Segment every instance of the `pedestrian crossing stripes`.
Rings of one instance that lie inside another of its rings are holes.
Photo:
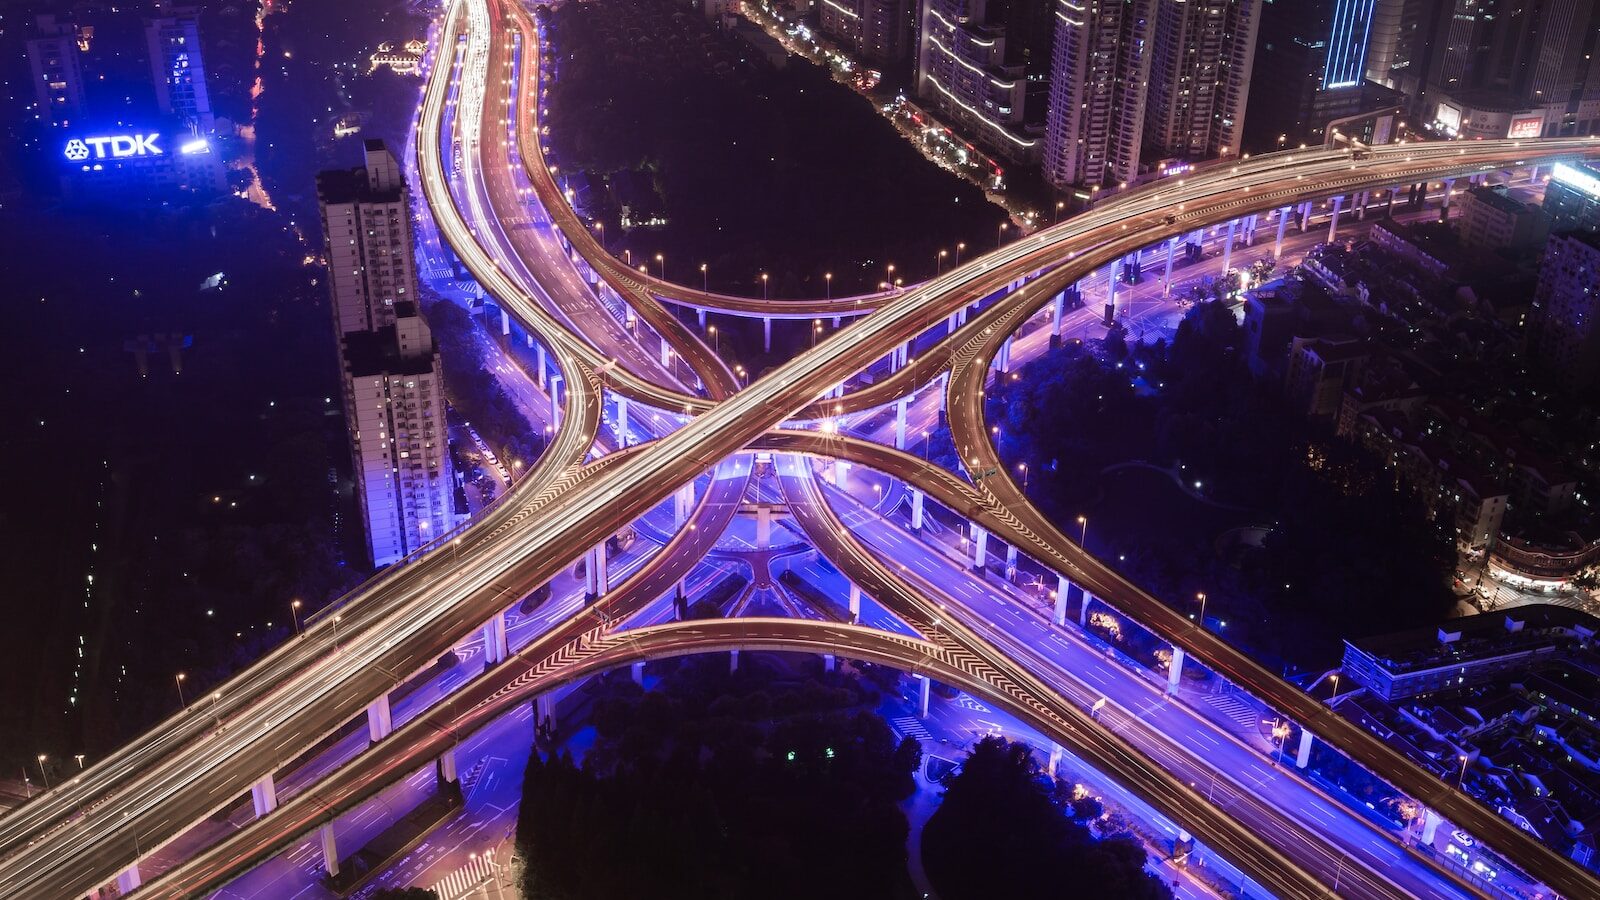
[[[496,875],[497,867],[494,862],[494,850],[490,849],[483,855],[473,855],[465,866],[449,873],[431,887],[441,900],[459,900],[471,894]]]
[[[919,740],[931,740],[933,736],[918,718],[911,716],[892,718],[890,722],[893,729],[900,734]]]
[[[1204,696],[1204,700],[1241,728],[1250,729],[1257,727],[1261,711],[1231,694],[1209,694]]]

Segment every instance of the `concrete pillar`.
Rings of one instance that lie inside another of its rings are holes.
[[[598,566],[593,548],[585,552],[584,562],[585,594],[585,599],[591,601],[599,596],[598,573]]]
[[[270,773],[251,785],[251,795],[253,808],[256,818],[260,818],[272,812],[278,805],[274,779]]]
[[[835,671],[836,665],[836,658],[834,654],[823,654],[824,671],[829,672]]]
[[[988,535],[987,531],[973,521],[970,525],[970,534],[973,545],[973,557],[972,568],[982,571],[986,562],[986,549]]]
[[[1295,765],[1303,769],[1307,767],[1314,740],[1313,734],[1309,729],[1302,727]]]
[[[914,532],[922,529],[924,524],[924,512],[925,494],[919,489],[912,489],[911,527]]]
[[[1185,659],[1185,651],[1180,647],[1173,646],[1172,651],[1172,657],[1169,666],[1167,688],[1167,694],[1177,694],[1181,683],[1182,670]]]
[[[500,314],[502,329],[502,335],[511,335],[509,314],[503,308]]]
[[[1054,601],[1052,620],[1056,626],[1063,626],[1065,621],[1067,598],[1070,584],[1065,576],[1058,575],[1058,585]]]
[[[537,369],[537,378],[540,389],[544,391],[547,387],[547,372],[548,366],[544,344],[538,344],[536,347]]]
[[[116,883],[119,894],[126,895],[132,893],[142,885],[142,875],[137,863],[117,874]]]
[[[1298,209],[1300,216],[1299,227],[1300,233],[1305,233],[1309,227],[1310,211],[1310,202],[1303,202],[1299,204]]]
[[[847,481],[848,473],[851,467],[850,461],[840,459],[835,461],[835,486],[844,487]]]
[[[737,672],[739,664],[739,659],[740,651],[736,649],[730,651],[730,662],[729,669],[730,673]]]
[[[1008,545],[1006,553],[1005,573],[1008,580],[1014,580],[1017,574],[1018,562],[1018,552],[1015,546]]]
[[[1259,222],[1259,214],[1251,214],[1246,219],[1246,228],[1244,238],[1246,246],[1253,246],[1255,233]]]
[[[1359,200],[1352,199],[1356,205],[1357,217],[1358,221],[1364,220],[1367,209],[1370,199],[1370,190],[1362,190],[1359,195]]]
[[[702,308],[700,309],[696,309],[696,314],[698,326],[703,333],[706,330],[707,324],[707,317],[706,310]]]
[[[1002,343],[998,355],[999,372],[1008,373],[1011,371],[1011,361],[1012,337],[1007,337]]]
[[[390,705],[388,694],[384,694],[368,705],[366,710],[370,741],[377,742],[390,734],[393,730]]]
[[[898,349],[898,361],[897,368],[902,368],[909,364],[911,345],[908,340],[907,342],[902,342]],[[838,329],[838,320],[836,317],[835,322],[835,328]]]
[[[956,314],[958,325],[965,326],[968,320],[969,307],[964,306],[956,312]]]
[[[1052,778],[1056,777],[1059,769],[1059,765],[1064,752],[1063,748],[1058,744],[1052,742],[1048,760],[1047,773]]]
[[[323,859],[323,867],[329,877],[336,877],[340,871],[340,864],[338,851],[332,823],[328,822],[319,827],[319,835]]]
[[[1443,181],[1444,189],[1442,209],[1446,211],[1450,208],[1453,192],[1454,178],[1448,178]]]
[[[856,584],[851,584],[849,593],[848,608],[851,618],[852,623],[859,622],[860,617],[861,597],[861,589]]]
[[[1167,248],[1164,274],[1163,279],[1164,284],[1163,291],[1163,296],[1170,296],[1172,274],[1176,247],[1178,242],[1178,237],[1172,237],[1167,243]]]
[[[1228,222],[1224,241],[1222,270],[1224,274],[1228,271],[1231,265],[1231,255],[1233,248],[1234,240],[1238,223],[1238,219],[1233,219]]]
[[[672,356],[670,347],[666,340],[662,339],[659,344],[659,359],[660,365],[664,368],[670,367],[672,363]]]
[[[765,550],[770,549],[770,541],[772,510],[770,505],[763,504],[758,506],[757,513],[756,545],[758,550]]]
[[[1274,259],[1281,259],[1282,248],[1286,226],[1287,226],[1290,207],[1285,206],[1278,210],[1279,219],[1274,250]]]
[[[457,762],[456,747],[452,746],[443,751],[437,760],[436,771],[436,779],[440,788],[446,784],[459,784],[460,781]]]
[[[628,398],[619,394],[616,398],[616,412],[615,433],[617,437],[619,447],[624,448],[628,447]]]
[[[832,326],[835,330],[839,329],[842,325],[842,316],[834,316],[832,322]]]
[[[895,449],[904,450],[906,445],[907,413],[909,398],[901,398],[896,403],[894,442]]]
[[[1329,244],[1335,241],[1338,227],[1340,214],[1344,198],[1340,195],[1333,198],[1333,209],[1330,221],[1328,240]]]
[[[530,349],[535,348],[535,341],[532,332],[527,332],[525,335],[526,347]]]
[[[1424,822],[1422,832],[1422,843],[1431,844],[1435,840],[1438,827],[1443,821],[1441,816],[1432,809],[1426,809],[1424,813]]]
[[[1395,204],[1399,194],[1400,186],[1396,185],[1389,189],[1389,195],[1386,212],[1386,216],[1392,218]]]
[[[596,593],[597,596],[603,596],[609,591],[608,561],[605,541],[601,541],[594,549]]]
[[[509,657],[509,649],[504,610],[492,616],[482,629],[486,667],[500,663]]]
[[[920,718],[927,718],[929,711],[929,707],[931,692],[931,681],[928,676],[918,675],[919,687],[918,714]]]
[[[556,713],[555,698],[552,692],[547,691],[536,696],[534,703],[536,725],[542,724],[548,721],[553,728],[556,723]]]
[[[681,486],[674,494],[674,526],[680,528],[686,523],[692,511],[694,498],[694,487],[692,482]]]
[[[1080,627],[1087,627],[1092,596],[1086,589],[1080,589],[1081,596],[1080,611]]]
[[[1121,261],[1118,259],[1113,261],[1108,268],[1108,282],[1107,297],[1104,309],[1104,323],[1109,327],[1115,320],[1115,300],[1118,276]]]
[[[1065,305],[1066,291],[1064,290],[1055,295],[1053,302],[1054,306],[1054,317],[1052,334],[1056,337],[1060,336],[1064,330]]]
[[[631,664],[631,668],[632,680],[637,684],[642,686],[644,682],[644,673],[645,661],[638,661]]]
[[[771,352],[772,346],[772,321],[770,317],[763,317],[763,334],[764,348],[766,352]]]

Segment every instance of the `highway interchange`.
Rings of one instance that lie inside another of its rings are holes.
[[[561,200],[537,147],[536,114],[489,85],[536,84],[537,34],[525,13],[483,0],[451,3],[438,45],[461,57],[431,72],[416,147],[421,189],[445,238],[480,284],[547,346],[566,388],[560,425],[549,448],[507,494],[468,525],[342,599],[292,641],[83,774],[0,820],[0,897],[80,897],[165,845],[358,717],[401,682],[633,521],[701,478],[687,526],[620,584],[314,783],[282,799],[277,809],[161,873],[151,872],[138,896],[191,896],[218,884],[451,746],[509,706],[582,676],[643,658],[736,648],[836,653],[923,673],[999,704],[1136,793],[1281,896],[1325,896],[1337,879],[1341,896],[1460,896],[1465,889],[1414,864],[1397,880],[1265,802],[1215,803],[1196,787],[1194,756],[1159,746],[1128,717],[1098,724],[1086,713],[1085,691],[1027,645],[967,614],[940,614],[941,584],[896,570],[837,516],[846,505],[819,482],[808,458],[850,459],[924,491],[1186,651],[1494,847],[1564,896],[1593,895],[1591,877],[1335,715],[1087,555],[1031,506],[1000,463],[983,425],[982,390],[1002,342],[1067,287],[1127,254],[1215,222],[1359,189],[1391,187],[1596,153],[1593,141],[1492,142],[1378,148],[1359,165],[1341,151],[1303,151],[1202,168],[1180,182],[1146,186],[903,291],[862,301],[737,301],[664,285],[610,259]],[[685,579],[738,510],[758,446],[772,450],[791,511],[826,557],[921,638],[832,621],[743,619],[621,627]],[[727,367],[667,304],[755,315],[803,317],[873,311],[742,390]],[[1001,475],[974,484],[907,454],[838,433],[837,417],[888,403],[941,378],[955,443],[978,470],[997,466]],[[657,340],[646,353],[539,229],[506,228],[532,190],[586,260]],[[608,395],[672,414],[675,430],[629,429],[649,441],[612,452],[600,435]],[[852,376],[917,339],[929,348],[890,378],[823,402]],[[448,118],[471,148],[459,179],[446,171]],[[969,318],[945,337],[947,319]]]

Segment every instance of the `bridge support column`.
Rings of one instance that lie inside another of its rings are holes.
[[[547,723],[554,729],[557,719],[554,693],[549,690],[536,696],[534,702],[535,725],[543,725]]]
[[[1012,337],[1007,337],[1002,343],[1001,347],[998,353],[998,366],[1001,373],[1009,373],[1011,370],[1011,363]]]
[[[460,781],[457,762],[456,747],[452,746],[442,752],[436,762],[436,785],[441,788],[448,784],[459,785]]]
[[[609,589],[608,564],[606,548],[606,542],[602,541],[590,551],[589,563],[586,567],[586,573],[590,573],[590,578],[592,582],[592,592],[590,600],[605,596]]]
[[[509,657],[509,650],[505,614],[503,610],[494,615],[482,628],[486,667],[495,665]]]
[[[1047,773],[1052,778],[1056,778],[1059,768],[1060,762],[1063,756],[1064,750],[1060,745],[1052,742],[1048,760]]]
[[[1088,624],[1090,606],[1093,599],[1092,595],[1085,589],[1080,588],[1081,600],[1079,613],[1080,627],[1086,628]]]
[[[730,662],[729,669],[730,673],[737,672],[739,665],[739,658],[740,652],[738,649],[730,650]]]
[[[1172,655],[1168,670],[1168,680],[1166,690],[1169,695],[1177,695],[1181,682],[1182,670],[1185,659],[1185,651],[1180,647],[1173,646]]]
[[[530,332],[525,334],[526,347],[530,349],[534,348],[535,344],[534,335]]]
[[[1259,221],[1259,214],[1252,214],[1245,218],[1244,241],[1246,246],[1253,246],[1254,242],[1254,238]]]
[[[896,403],[894,442],[895,449],[904,450],[906,445],[908,398],[901,398]]]
[[[1163,296],[1170,296],[1172,274],[1176,247],[1179,239],[1173,236],[1167,243],[1166,251],[1165,270],[1163,278]]]
[[[616,399],[616,412],[615,433],[617,437],[619,448],[626,448],[629,442],[628,425],[628,400],[626,396],[618,395]]]
[[[329,877],[336,877],[340,871],[340,866],[338,850],[332,823],[328,822],[319,827],[319,836],[323,859],[323,869]]]
[[[836,331],[842,326],[842,316],[834,316],[832,322],[832,326]]]
[[[1305,233],[1308,229],[1311,209],[1311,202],[1303,202],[1298,205],[1299,221],[1299,229],[1301,233]]]
[[[674,493],[674,526],[680,528],[685,524],[691,512],[694,498],[694,487],[692,482],[681,487]]]
[[[126,895],[132,893],[142,885],[142,876],[137,863],[119,873],[116,878],[116,884],[119,894]]]
[[[1290,207],[1285,206],[1277,210],[1278,218],[1278,223],[1273,254],[1275,260],[1281,258],[1283,241],[1288,220],[1289,211]]]
[[[1390,188],[1390,190],[1385,216],[1389,218],[1393,217],[1395,204],[1398,197],[1401,186],[1397,185]]]
[[[1340,195],[1333,198],[1333,208],[1330,223],[1328,242],[1331,243],[1335,241],[1338,227],[1340,214],[1344,198]]]
[[[836,668],[836,658],[834,654],[823,654],[823,664],[825,672],[833,672]]]
[[[1053,300],[1053,310],[1054,316],[1051,335],[1052,344],[1058,342],[1064,330],[1066,289],[1056,294]]]
[[[255,815],[258,819],[267,815],[277,808],[278,802],[274,780],[270,773],[251,785],[252,804]]]
[[[696,309],[697,324],[701,331],[705,332],[707,325],[707,314],[705,309]]]
[[[931,681],[929,677],[924,675],[917,675],[919,683],[918,716],[925,719],[928,718],[931,692]]]
[[[858,623],[860,618],[861,595],[861,589],[856,584],[851,584],[849,593],[848,608],[851,618],[851,623]]]
[[[1065,576],[1058,575],[1058,584],[1054,599],[1052,619],[1053,623],[1058,626],[1064,625],[1066,613],[1067,596],[1070,584]]]
[[[1224,240],[1222,270],[1225,275],[1231,267],[1231,256],[1233,248],[1238,221],[1236,218],[1228,222],[1227,229]]]
[[[763,317],[763,332],[764,350],[771,353],[772,345],[772,321],[770,317]]]
[[[1441,816],[1432,809],[1426,809],[1424,813],[1424,823],[1422,829],[1422,843],[1431,844],[1435,840],[1438,827],[1443,821]]]
[[[541,343],[536,346],[537,372],[537,378],[538,384],[541,390],[547,390],[547,373],[548,365],[544,345]]]
[[[913,531],[920,531],[924,524],[924,512],[925,494],[919,489],[912,489],[911,527]]]
[[[503,336],[508,336],[511,332],[509,315],[506,311],[502,309],[500,315]]]
[[[988,532],[974,521],[969,524],[971,539],[973,543],[973,556],[972,569],[981,570],[985,567],[987,558],[986,553]]]
[[[1018,552],[1016,547],[1008,545],[1006,553],[1006,564],[1005,569],[1007,580],[1015,580],[1017,574],[1018,564]]]
[[[1359,200],[1353,199],[1353,203],[1356,207],[1356,212],[1358,221],[1363,221],[1365,217],[1370,201],[1370,190],[1362,190],[1359,195]]]
[[[1307,728],[1302,727],[1295,763],[1296,767],[1303,769],[1307,767],[1314,742],[1313,733]]]
[[[644,682],[644,675],[645,661],[636,661],[631,666],[631,672],[632,680],[637,684],[642,686]]]
[[[562,391],[563,379],[559,374],[550,376],[549,383],[549,394],[552,405],[552,425],[559,430],[561,423],[563,406],[562,401]]]
[[[670,347],[663,337],[659,345],[659,362],[662,367],[666,368],[672,365],[672,352]]]
[[[1441,218],[1447,217],[1453,195],[1454,178],[1448,178],[1443,181],[1444,194],[1443,195],[1442,208],[1443,212]]]
[[[368,705],[366,709],[367,721],[370,741],[375,742],[380,741],[391,733],[393,728],[392,723],[390,704],[388,695],[384,694]]]
[[[765,550],[770,549],[771,539],[771,528],[772,510],[770,505],[762,504],[757,509],[756,546],[758,550]]]

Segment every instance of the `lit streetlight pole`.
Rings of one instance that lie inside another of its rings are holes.
[[[45,790],[49,790],[51,786],[49,780],[47,771],[45,767],[45,763],[48,758],[46,754],[39,754],[36,759],[44,784]]]
[[[703,277],[703,293],[709,293],[708,282],[708,267],[706,263],[701,263],[699,269]]]
[[[297,637],[303,637],[304,633],[301,629],[298,617],[298,612],[302,604],[301,600],[297,599],[293,599],[290,604],[291,610],[291,617]]]
[[[763,285],[763,299],[764,301],[768,300],[768,289],[769,277],[768,273],[763,272],[760,277]]]
[[[833,273],[827,272],[824,277],[825,279],[825,299],[831,300],[831,282],[833,277]]]
[[[655,253],[655,260],[658,264],[659,278],[664,281],[665,280],[664,273],[664,255],[661,253]]]
[[[714,347],[713,348],[715,353],[719,352],[719,348],[718,331],[716,326],[713,324],[708,326],[708,331],[713,340]]]
[[[1086,550],[1086,543],[1087,519],[1084,515],[1079,515],[1076,520],[1080,527],[1080,548]]]
[[[940,249],[937,254],[936,261],[936,277],[942,274],[942,265],[945,258],[948,254],[948,250]]]
[[[997,248],[1003,244],[1004,240],[1004,234],[1009,225],[1009,222],[1003,221],[997,225]]]
[[[959,266],[961,253],[965,248],[966,246],[964,242],[958,242],[956,245],[955,260],[955,264]]]
[[[175,683],[182,708],[187,710],[187,703],[182,690],[182,684],[186,678],[186,674],[182,672],[178,672],[175,676]]]
[[[1029,468],[1026,463],[1019,463],[1018,468],[1024,479],[1024,494],[1028,493],[1029,473]]]
[[[1200,592],[1196,594],[1200,605],[1199,621],[1202,628],[1205,628],[1205,611],[1207,599],[1207,593]]]

